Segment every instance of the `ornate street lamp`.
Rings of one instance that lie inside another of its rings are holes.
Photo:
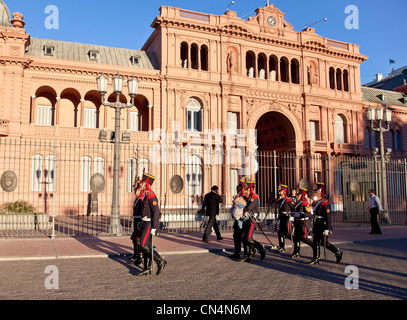
[[[387,190],[386,162],[386,156],[389,156],[391,150],[387,149],[385,153],[384,144],[383,133],[389,131],[392,113],[385,105],[385,109],[378,105],[375,111],[370,105],[367,111],[367,117],[370,123],[370,126],[373,131],[379,132],[379,136],[380,146],[379,144],[380,151],[380,155],[381,167],[380,171],[381,177],[381,198],[386,217],[389,221],[388,211]],[[377,126],[375,128],[375,122],[377,122]],[[384,122],[385,126],[384,128],[382,124]]]
[[[120,96],[122,92],[123,84],[123,77],[118,74],[112,78],[113,87],[113,91],[116,95],[116,102],[110,103],[104,100],[105,95],[107,92],[108,78],[103,73],[96,78],[97,82],[98,91],[101,96],[102,104],[115,109],[115,126],[113,142],[114,144],[114,157],[113,180],[113,188],[112,197],[111,216],[109,229],[109,233],[114,234],[118,236],[122,234],[122,227],[120,221],[120,211],[119,188],[120,166],[120,154],[121,142],[120,138],[121,136],[120,119],[121,109],[130,108],[134,106],[134,101],[138,91],[138,80],[134,78],[134,75],[127,81],[129,92],[131,99],[131,104],[125,104],[120,102]],[[107,139],[107,135],[103,130],[99,136],[101,141]],[[127,135],[125,140],[128,140]]]

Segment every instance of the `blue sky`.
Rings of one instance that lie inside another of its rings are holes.
[[[17,11],[23,14],[26,22],[26,30],[34,37],[110,46],[133,49],[140,49],[153,31],[150,25],[158,14],[160,6],[170,6],[217,15],[223,14],[232,0],[206,0],[202,1],[170,0],[148,0],[144,1],[136,0],[119,0],[115,1],[99,0],[4,0],[12,13]],[[369,57],[368,61],[364,62],[361,67],[362,84],[369,82],[373,79],[376,73],[389,74],[389,58],[398,61],[392,68],[398,68],[407,65],[407,37],[405,33],[405,15],[407,7],[407,0],[390,0],[384,1],[372,0],[276,0],[270,2],[284,12],[286,20],[293,25],[296,31],[301,31],[305,25],[309,25],[325,17],[329,20],[315,25],[316,33],[328,38],[356,44],[360,46],[361,53]],[[267,0],[235,0],[230,9],[237,12],[237,16],[245,20],[255,15],[254,10],[265,5]],[[350,5],[357,6],[359,13],[359,29],[346,29],[345,20],[350,14],[345,13],[345,8]],[[44,22],[51,15],[44,12],[48,5],[53,5],[58,8],[59,18],[59,29],[46,29]]]

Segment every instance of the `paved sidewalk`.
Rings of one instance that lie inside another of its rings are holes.
[[[0,239],[0,261],[36,260],[78,258],[92,258],[109,257],[121,255],[131,255],[133,248],[132,243],[128,236],[121,237],[105,237],[101,238],[93,237],[59,238],[54,239],[44,238],[34,238]],[[209,243],[202,242],[202,233],[180,234],[161,234],[155,238],[155,246],[161,255],[200,253],[229,251],[233,251],[233,232],[222,232],[223,240],[217,242],[215,236],[211,234]],[[385,227],[381,226],[383,234],[379,235],[369,235],[370,227],[350,228],[336,228],[330,241],[337,245],[348,243],[370,241],[374,240],[407,239],[407,226],[397,226]],[[269,249],[274,245],[278,245],[277,234],[275,233],[266,232],[268,239],[261,232],[257,231],[254,238]],[[286,240],[286,249],[290,250],[292,243]]]

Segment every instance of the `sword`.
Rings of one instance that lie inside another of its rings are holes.
[[[324,235],[324,255],[325,261],[327,259],[326,256],[326,245],[327,237],[328,236]]]
[[[254,220],[253,214],[251,211],[250,216],[251,220],[253,221],[264,235],[269,242],[272,246],[272,247],[276,247],[270,240],[263,230],[255,219]]]
[[[151,277],[153,272],[154,266],[154,236],[155,235],[151,234],[151,264],[150,275]]]

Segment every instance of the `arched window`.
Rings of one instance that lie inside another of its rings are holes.
[[[37,192],[41,192],[42,179],[43,165],[43,159],[42,155],[36,155],[32,156],[32,191]]]
[[[345,127],[345,123],[342,117],[343,116],[337,115],[335,119],[335,142],[340,143],[345,143],[345,134],[346,130]]]
[[[188,157],[188,159],[186,169],[186,181],[188,188],[188,195],[201,195],[202,193],[202,183],[203,179],[202,172],[202,163],[200,158],[196,155],[193,155]]]
[[[46,191],[49,192],[53,192],[55,191],[56,171],[55,173],[56,163],[56,158],[54,155],[50,155],[48,156],[47,156],[45,161],[46,167],[44,173],[46,185]]]
[[[343,75],[343,87],[344,91],[348,92],[349,90],[349,74],[347,70],[344,70]]]
[[[330,88],[334,90],[335,88],[335,72],[334,68],[331,67],[329,70],[329,76]]]
[[[182,42],[181,45],[181,67],[184,68],[188,68],[188,44],[186,42]]]
[[[248,77],[254,78],[256,73],[255,66],[255,54],[251,51],[250,51],[246,53],[246,73]]]
[[[86,156],[81,158],[81,177],[80,175],[81,181],[81,192],[90,192],[90,188],[91,168],[91,158],[88,156]]]
[[[266,79],[267,77],[266,73],[267,67],[267,60],[266,56],[262,53],[258,55],[258,67],[259,73],[258,78],[261,79]]]
[[[269,59],[269,79],[272,81],[278,81],[278,63],[279,59],[274,55],[271,55]]]
[[[291,82],[295,84],[299,84],[300,83],[299,76],[299,63],[297,59],[292,59],[291,62]]]
[[[288,59],[284,57],[283,56],[280,60],[280,80],[283,82],[289,82],[289,74],[288,70],[289,64]]]
[[[336,76],[337,90],[342,90],[342,71],[338,68],[336,72]]]
[[[198,69],[198,48],[197,44],[192,44],[191,47],[191,56],[190,54],[191,60],[191,68],[194,69]]]
[[[201,46],[200,52],[201,66],[201,70],[206,71],[208,71],[208,47],[206,45],[202,45],[204,46]]]
[[[187,104],[186,108],[187,112],[187,122],[186,126],[188,131],[197,131],[201,132],[202,131],[203,121],[203,113],[201,104],[198,100],[194,98],[191,98],[187,100]]]

